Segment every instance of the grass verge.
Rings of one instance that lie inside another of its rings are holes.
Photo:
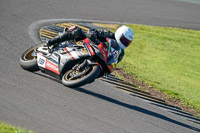
[[[184,104],[200,112],[200,31],[184,29],[165,27],[148,26],[140,25],[132,24],[134,25],[128,25],[134,31],[135,35],[133,44],[129,46],[129,48],[125,49],[125,55],[124,59],[120,62],[118,66],[124,70],[128,74],[132,75],[137,80],[145,83],[158,89],[171,97],[173,97],[181,100],[183,105]]]
[[[10,125],[0,122],[0,133],[32,133],[32,131],[28,131],[23,129],[17,128],[19,127],[14,127]]]

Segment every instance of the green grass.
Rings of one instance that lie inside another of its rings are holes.
[[[134,30],[135,36],[134,41],[125,51],[125,55],[123,59],[119,64],[119,68],[120,66],[125,72],[131,74],[135,77],[140,81],[143,81],[151,86],[153,86],[170,95],[171,96],[178,98],[182,100],[184,104],[188,105],[200,111],[200,31],[189,30],[185,29],[173,28],[138,25],[132,24],[134,25],[127,25]]]
[[[29,131],[15,127],[12,126],[4,123],[0,122],[0,133],[31,133],[33,132]]]

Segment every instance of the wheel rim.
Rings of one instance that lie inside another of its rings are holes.
[[[64,80],[75,80],[80,79],[84,77],[90,73],[93,69],[93,67],[89,67],[87,68],[83,71],[81,73],[77,71],[71,70],[70,70],[66,73],[64,78],[66,79]],[[81,76],[76,76],[79,74]]]
[[[31,60],[36,59],[37,56],[34,56],[35,54],[34,48],[30,49],[24,56],[24,60]]]

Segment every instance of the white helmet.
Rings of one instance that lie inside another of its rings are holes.
[[[119,27],[115,33],[115,38],[118,44],[121,49],[124,49],[130,45],[132,41],[134,36],[134,32],[128,27],[124,25],[120,27]]]

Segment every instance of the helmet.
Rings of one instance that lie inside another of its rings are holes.
[[[134,32],[128,27],[124,25],[120,27],[119,27],[115,33],[115,38],[118,44],[121,49],[124,49],[130,45],[132,41],[134,36]]]

